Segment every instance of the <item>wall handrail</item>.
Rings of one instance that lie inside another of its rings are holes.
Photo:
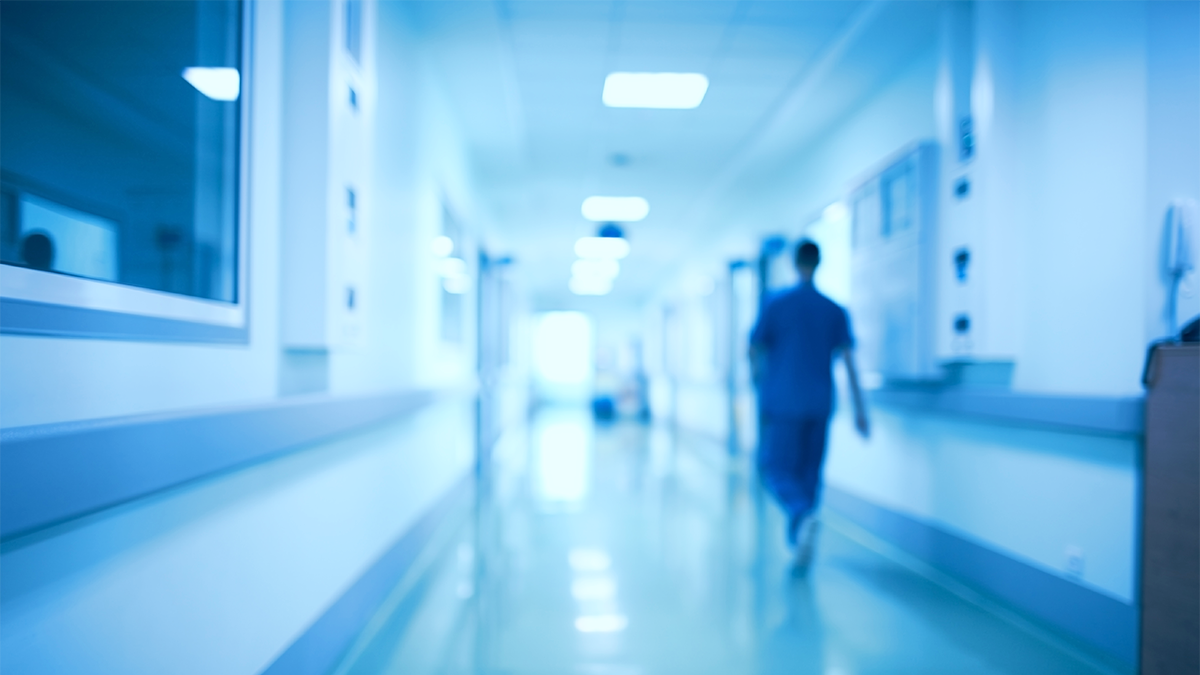
[[[0,430],[0,540],[8,540],[204,478],[264,461],[333,437],[419,409],[440,397],[473,395],[474,390],[458,389],[415,389],[360,396],[315,395],[282,399],[251,405],[18,427]]]

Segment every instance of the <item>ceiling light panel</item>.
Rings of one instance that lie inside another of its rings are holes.
[[[628,241],[622,238],[608,237],[584,237],[577,241],[574,249],[576,254],[581,258],[590,259],[603,259],[618,260],[627,256],[631,250]]]
[[[621,8],[621,14],[624,24],[622,28],[623,32],[627,27],[642,25],[657,28],[659,41],[663,41],[662,22],[668,22],[686,27],[695,26],[709,26],[722,30],[740,9],[739,2],[706,0],[702,2],[632,2]]]
[[[635,222],[643,220],[649,214],[649,206],[647,201],[640,197],[622,197],[592,196],[584,200],[581,209],[582,215],[589,220],[596,222]]]
[[[240,74],[237,69],[228,67],[188,67],[183,70],[182,77],[197,90],[208,98],[218,101],[234,101],[238,99],[240,94]]]
[[[572,277],[569,282],[569,288],[574,294],[581,295],[605,295],[612,290],[613,283],[611,279],[600,279],[576,277]]]
[[[610,280],[618,276],[620,267],[619,263],[614,259],[582,259],[575,261],[572,265],[572,275],[576,277],[606,279]]]
[[[692,109],[701,105],[708,88],[708,77],[698,73],[650,73],[616,72],[606,77],[602,95],[603,104],[610,107],[666,109]]]

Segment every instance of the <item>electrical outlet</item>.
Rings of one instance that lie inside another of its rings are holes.
[[[1082,578],[1084,571],[1084,564],[1085,560],[1082,548],[1078,546],[1073,545],[1066,547],[1066,570],[1069,575],[1075,578]]]

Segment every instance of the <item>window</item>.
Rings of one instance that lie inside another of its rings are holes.
[[[5,102],[0,124],[0,263],[0,291],[4,304],[3,331],[160,339],[239,339],[245,335],[244,233],[240,227],[244,91],[243,6],[238,2],[74,2],[6,2],[0,32],[0,97]]]

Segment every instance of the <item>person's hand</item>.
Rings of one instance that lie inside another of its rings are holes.
[[[870,422],[865,412],[859,411],[856,415],[855,425],[858,432],[863,438],[869,438],[870,432]]]

